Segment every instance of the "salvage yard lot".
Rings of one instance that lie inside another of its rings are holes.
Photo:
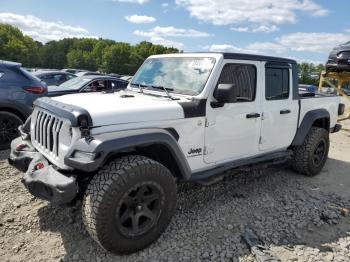
[[[129,256],[117,257],[106,252],[89,237],[82,223],[80,204],[69,208],[63,208],[52,206],[46,202],[32,197],[24,188],[20,181],[21,173],[10,167],[5,160],[7,152],[0,152],[0,253],[1,261],[176,261],[180,260],[197,261],[209,260],[230,261],[255,261],[241,237],[246,227],[253,229],[258,236],[275,251],[282,261],[350,261],[350,217],[348,213],[350,206],[350,132],[343,131],[331,135],[331,147],[328,162],[320,175],[310,178],[299,175],[284,166],[272,167],[258,172],[237,174],[210,186],[203,186],[195,184],[185,184],[178,187],[179,199],[176,213],[170,225],[160,239],[149,248]],[[341,123],[350,129],[350,121]]]

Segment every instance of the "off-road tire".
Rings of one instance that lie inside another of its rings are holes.
[[[130,155],[112,161],[105,165],[93,178],[88,186],[83,200],[82,213],[83,221],[91,237],[106,250],[116,254],[129,254],[145,248],[155,241],[164,231],[168,225],[173,215],[176,208],[177,193],[175,180],[169,170],[161,164],[148,158],[141,156]],[[124,235],[125,233],[119,225],[118,216],[121,203],[125,197],[129,198],[128,192],[132,192],[133,188],[138,185],[142,186],[147,185],[154,186],[161,197],[158,219],[148,230],[140,235],[132,237]]]
[[[328,157],[329,145],[329,134],[327,130],[323,128],[311,127],[311,128],[304,141],[303,144],[294,148],[293,157],[291,162],[293,169],[302,174],[308,176],[314,176],[318,174],[322,169],[325,164]],[[316,165],[315,160],[316,156],[315,155],[321,143],[324,144],[324,153],[322,159],[320,158]]]
[[[10,148],[11,141],[20,135],[19,130],[18,132],[18,127],[23,124],[23,121],[16,115],[10,112],[4,111],[0,111],[0,150],[4,150]]]

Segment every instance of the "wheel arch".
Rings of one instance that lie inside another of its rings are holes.
[[[330,115],[328,111],[324,109],[315,109],[317,110],[312,110],[306,113],[300,125],[297,130],[296,134],[292,142],[292,146],[297,146],[302,144],[309,131],[312,127],[317,127],[326,129],[329,133],[330,129]]]
[[[191,170],[185,157],[177,142],[176,135],[165,129],[140,129],[138,130],[131,130],[109,133],[95,136],[93,140],[89,142],[87,139],[83,138],[77,141],[65,158],[65,164],[82,171],[93,172],[97,170],[106,163],[118,157],[130,154],[138,154],[149,158],[159,162],[169,169],[174,176],[187,181],[191,176]],[[75,157],[75,153],[76,151],[92,153],[96,155],[95,159],[91,160],[81,159]]]
[[[0,112],[7,112],[12,113],[16,115],[18,117],[24,122],[25,122],[26,118],[27,118],[25,114],[19,110],[15,108],[7,106],[1,106],[0,104]]]

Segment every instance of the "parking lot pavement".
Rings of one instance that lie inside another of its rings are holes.
[[[67,208],[55,207],[33,197],[28,193],[20,182],[21,173],[10,167],[6,162],[7,152],[0,152],[0,247],[0,256],[2,261],[174,261],[201,261],[205,260],[234,261],[255,261],[241,237],[246,227],[251,228],[260,239],[273,250],[282,261],[350,261],[350,221],[348,211],[350,207],[350,133],[342,131],[331,136],[331,147],[328,161],[321,174],[312,178],[299,175],[284,166],[278,166],[252,173],[243,173],[229,177],[222,181],[210,186],[203,186],[195,184],[184,184],[179,186],[179,200],[176,214],[166,232],[149,248],[129,256],[117,257],[102,250],[88,235],[81,221],[80,204]],[[350,120],[343,125],[350,126]]]

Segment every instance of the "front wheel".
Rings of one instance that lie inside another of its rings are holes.
[[[328,157],[329,145],[329,132],[325,129],[316,127],[312,127],[309,132],[304,141],[303,144],[294,148],[292,163],[293,168],[298,172],[308,176],[313,176],[319,173],[325,164]]]
[[[168,169],[159,163],[143,156],[126,156],[111,162],[96,174],[88,186],[85,194],[82,211],[84,223],[89,233],[96,242],[100,244],[103,248],[113,253],[120,254],[128,254],[144,248],[148,246],[158,238],[166,228],[175,210],[177,194],[176,189],[176,184],[174,178]]]

